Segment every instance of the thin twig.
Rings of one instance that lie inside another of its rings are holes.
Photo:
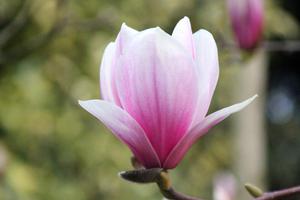
[[[201,199],[194,197],[189,196],[178,192],[173,189],[175,188],[170,188],[167,190],[163,190],[163,191],[161,190],[162,193],[165,198],[172,200],[201,200]]]
[[[292,196],[299,194],[300,194],[300,186],[295,186],[297,187],[293,187],[286,189],[280,190],[272,192],[267,192],[265,193],[261,196],[257,198],[254,199],[257,200],[276,200]]]
[[[164,170],[160,172],[156,181],[157,184],[160,189],[160,190],[164,197],[169,198],[167,199],[178,200],[201,200],[201,199],[194,197],[189,196],[182,193],[178,192],[172,187],[170,179],[167,171]]]
[[[270,40],[263,40],[258,44],[257,48],[263,47],[267,52],[295,52],[300,51],[300,40],[284,40],[280,41]],[[221,46],[222,49],[233,50],[240,49],[234,41],[229,41],[227,37],[226,39],[223,34],[216,34],[216,38],[219,46]],[[254,48],[249,51],[256,49]]]
[[[57,0],[59,7],[57,11],[57,16],[53,25],[50,29],[50,30],[45,33],[41,33],[33,36],[27,40],[23,42],[18,43],[18,45],[7,50],[5,52],[3,51],[0,52],[0,65],[3,64],[20,59],[24,57],[32,52],[37,49],[48,43],[53,39],[60,33],[61,33],[68,24],[68,17],[66,14],[62,14],[66,5],[66,1],[62,0]],[[5,31],[0,33],[0,46],[1,48],[1,40],[7,39],[5,33],[13,28],[9,28]],[[26,4],[19,15],[29,14],[24,11],[28,12],[28,8],[27,10],[28,5]],[[19,16],[15,21],[20,18]],[[17,23],[18,22],[13,22],[13,24]],[[14,27],[14,24],[10,26]]]
[[[285,52],[293,52],[300,51],[300,41],[296,40],[287,40],[285,41],[266,41],[262,44],[265,49],[270,52],[278,51]]]
[[[28,1],[23,1],[21,7],[13,20],[1,30],[0,35],[0,47],[3,47],[9,39],[13,37],[26,23],[28,19],[28,15],[29,5]]]

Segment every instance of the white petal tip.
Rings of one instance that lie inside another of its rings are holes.
[[[190,21],[189,17],[185,16],[181,19],[183,20],[187,20]]]
[[[85,109],[89,108],[89,107],[95,103],[96,103],[97,100],[78,100],[78,104]]]
[[[166,33],[164,30],[157,26],[157,27],[152,28],[152,33],[154,34],[158,34],[165,35]],[[149,30],[151,30],[150,28]]]
[[[244,101],[233,105],[225,108],[216,112],[210,115],[218,114],[217,115],[221,114],[223,116],[228,116],[241,110],[248,106],[254,99],[258,97],[257,93],[256,95],[253,96]]]
[[[124,22],[123,22],[120,29],[120,32],[126,32],[124,33],[129,32],[136,33],[137,31],[129,26]]]
[[[247,103],[251,103],[252,101],[258,97],[260,96],[257,94],[255,94],[255,95],[247,100]]]
[[[78,104],[82,106],[83,105],[84,105],[86,101],[84,100],[78,100]]]
[[[176,26],[191,26],[191,25],[189,17],[185,16],[183,18],[179,20]]]
[[[78,104],[80,105],[84,102],[82,100],[78,100]]]
[[[123,22],[121,26],[121,30],[120,28],[121,31],[125,29],[125,30],[129,28],[125,22]]]
[[[205,34],[206,37],[212,37],[213,39],[213,36],[211,32],[205,29],[200,29],[200,30],[196,32],[197,34],[197,32],[202,34],[203,35]],[[203,37],[204,36],[202,36],[202,37]]]
[[[121,26],[121,29],[126,28],[128,28],[127,24],[124,22],[123,22]]]
[[[255,100],[258,96],[256,93],[255,95],[244,101],[238,104],[235,105],[237,106],[234,106],[235,109],[232,109],[234,110],[236,109],[237,110],[235,111],[239,111],[241,110],[247,106],[252,102],[254,101],[254,98]]]

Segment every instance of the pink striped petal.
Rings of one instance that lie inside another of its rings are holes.
[[[119,106],[121,106],[118,94],[116,87],[115,78],[115,67],[116,59],[121,55],[126,47],[131,42],[134,37],[134,36],[139,32],[129,27],[124,23],[123,22],[122,26],[115,43],[110,43],[105,49],[101,64],[100,71],[100,80],[101,94],[103,99],[107,101],[112,102]]]
[[[117,85],[120,96],[122,107],[142,126],[162,162],[172,149],[185,133],[190,125],[198,96],[198,85],[196,71],[192,58],[187,52],[183,50],[181,45],[170,36],[158,28],[154,28],[143,31],[135,38],[122,57],[118,70]]]
[[[115,43],[109,43],[104,52],[104,53],[101,64],[100,71],[100,79],[101,95],[104,100],[115,103],[116,105],[120,106],[120,102],[116,88],[115,81],[114,82],[115,76],[114,76],[116,53],[116,47]]]
[[[175,168],[177,165],[182,159],[191,146],[202,136],[210,129],[217,124],[232,114],[241,110],[251,103],[257,96],[257,95],[254,96],[242,102],[222,109],[207,116],[203,121],[199,123],[191,130],[185,135],[172,151],[166,160],[163,164],[163,168],[168,169]]]
[[[159,167],[161,166],[159,159],[145,133],[138,123],[133,119],[130,115],[120,108],[109,102],[101,100],[89,100],[87,101],[79,101],[79,103],[82,107],[101,121],[109,128],[116,137],[127,145],[135,156],[144,166],[148,168]]]
[[[175,39],[185,47],[191,54],[194,59],[195,57],[195,48],[194,43],[192,30],[190,21],[188,17],[185,17],[179,21],[175,27],[172,34],[172,37]]]
[[[203,120],[203,119],[207,113],[217,82],[219,74],[218,52],[217,48],[216,43],[211,33],[205,30],[199,30],[193,35],[194,37],[196,53],[196,61],[199,77],[199,99],[196,113],[191,128],[196,124]]]

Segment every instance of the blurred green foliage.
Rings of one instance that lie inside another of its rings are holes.
[[[213,32],[217,39],[231,40],[224,0],[192,0],[188,1],[174,0],[126,0],[91,0],[87,1],[73,0],[0,0],[0,196],[0,200],[56,200],[143,199],[148,200],[162,198],[154,185],[137,185],[128,183],[118,178],[117,172],[131,168],[129,160],[131,155],[128,149],[111,135],[104,126],[80,108],[77,103],[78,99],[99,98],[99,87],[98,70],[103,50],[108,42],[114,40],[123,21],[139,30],[158,25],[170,33],[177,21],[185,15],[191,18],[194,31],[203,27]],[[230,127],[228,121],[213,129],[212,133],[195,145],[178,168],[171,173],[176,187],[188,193],[209,198],[211,194],[211,187],[214,174],[221,169],[231,169],[231,152]],[[228,66],[228,52],[220,51],[221,75],[211,111],[232,103],[229,91],[236,68]]]

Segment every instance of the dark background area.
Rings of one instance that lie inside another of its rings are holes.
[[[274,190],[285,188],[300,184],[300,158],[299,154],[300,150],[300,134],[299,136],[300,119],[300,51],[295,51],[287,52],[280,51],[270,53],[268,90],[267,122],[269,155],[268,163],[269,167],[268,175],[270,188]],[[279,1],[283,8],[297,19],[297,23],[300,24],[300,1],[285,0],[283,1]],[[279,35],[273,35],[274,39],[284,42],[284,38]],[[299,33],[297,36],[290,39],[295,40],[299,40]],[[297,200],[300,196],[289,198]]]

